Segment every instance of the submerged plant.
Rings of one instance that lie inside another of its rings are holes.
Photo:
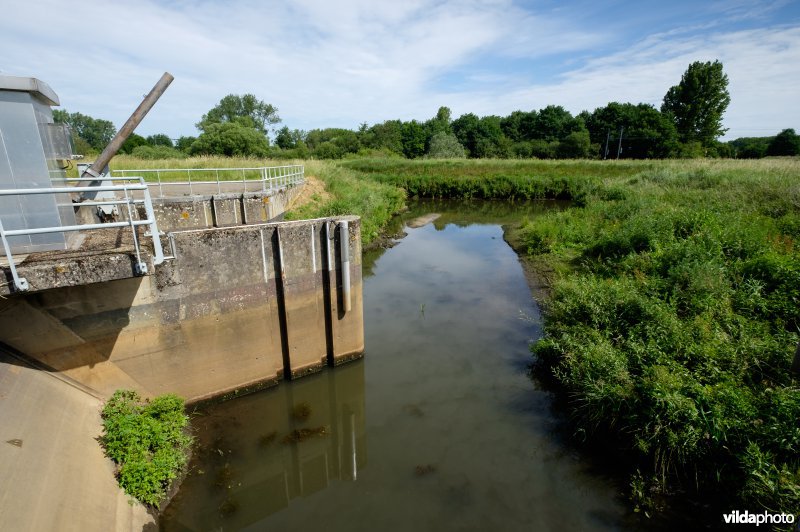
[[[268,446],[274,442],[277,436],[277,432],[275,431],[270,432],[270,433],[263,435],[259,438],[258,443],[260,447],[264,447]]]
[[[315,437],[324,436],[328,434],[328,429],[324,426],[313,428],[306,428],[293,430],[282,439],[283,444],[299,443]]]
[[[298,421],[306,421],[310,416],[312,412],[311,406],[307,402],[303,402],[294,406],[292,410],[291,414],[294,419]]]

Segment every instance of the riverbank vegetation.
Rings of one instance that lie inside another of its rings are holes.
[[[800,330],[800,196],[800,164],[796,161],[774,161],[759,165],[694,165],[648,168],[634,176],[605,181],[590,193],[584,206],[525,221],[517,236],[527,253],[560,265],[546,313],[545,339],[534,346],[539,371],[563,388],[580,434],[614,442],[634,459],[634,485],[648,487],[636,491],[643,508],[655,503],[647,494],[683,491],[722,495],[728,503],[793,513],[800,505],[800,390],[789,370]]]
[[[113,460],[117,467],[117,477],[120,485],[128,495],[148,506],[157,507],[166,497],[172,481],[176,479],[186,465],[193,438],[186,433],[189,420],[184,411],[184,403],[182,399],[172,394],[163,395],[144,402],[135,391],[117,390],[106,403],[101,413],[103,430],[100,442],[107,456]]]
[[[568,402],[577,433],[588,440],[610,442],[631,459],[632,493],[638,506],[648,512],[657,508],[659,496],[679,491],[720,496],[728,503],[792,513],[800,504],[800,390],[789,369],[800,329],[800,208],[800,161],[789,159],[749,163],[726,161],[644,163],[639,166],[591,163],[569,165],[565,193],[580,201],[570,209],[552,212],[523,222],[515,237],[523,252],[549,264],[556,275],[546,307],[545,338],[534,346],[538,373],[557,385]],[[415,165],[406,172],[396,165],[390,170],[395,182],[453,182],[446,166]],[[550,180],[561,168],[529,168],[530,179]],[[488,168],[490,177],[511,168],[495,165]],[[454,190],[427,186],[417,192]],[[472,190],[470,185],[462,185],[457,195]]]
[[[579,440],[610,447],[627,459],[635,507],[651,514],[661,509],[665,496],[679,492],[720,506],[793,512],[800,506],[800,388],[790,369],[800,327],[800,161],[774,158],[760,161],[559,162],[497,161],[417,161],[363,160],[343,163],[368,179],[403,186],[411,195],[468,198],[572,198],[573,207],[522,220],[511,238],[523,255],[527,255],[551,272],[552,286],[545,308],[545,338],[534,346],[537,374],[554,385],[566,403]]]

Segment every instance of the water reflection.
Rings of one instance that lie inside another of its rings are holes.
[[[525,371],[530,360],[529,342],[541,337],[539,309],[533,301],[517,257],[503,239],[502,224],[520,219],[519,205],[475,204],[477,211],[431,201],[415,204],[404,220],[435,212],[441,216],[420,227],[400,226],[407,236],[377,258],[364,282],[365,359],[320,375],[282,384],[267,395],[279,397],[265,402],[258,396],[236,399],[201,419],[225,441],[204,441],[205,475],[193,475],[180,491],[188,500],[176,499],[176,520],[161,519],[165,530],[309,530],[321,528],[327,531],[488,530],[518,531],[563,530],[607,531],[623,528],[624,509],[617,499],[618,485],[591,472],[590,465],[561,445],[554,434],[559,422],[551,415],[549,395],[535,387]],[[342,385],[338,379],[353,371],[357,385]],[[305,442],[284,444],[281,440],[294,433]],[[555,206],[540,203],[529,205],[529,212]],[[366,467],[365,432],[369,439],[370,462]],[[228,444],[244,441],[235,449]]]
[[[366,466],[364,363],[360,360],[264,392],[213,406],[197,413],[194,421],[198,442],[190,473],[162,519],[163,530],[238,530],[257,523],[272,514],[289,506],[292,500],[319,492],[335,482],[357,480],[359,470]]]
[[[434,213],[439,215],[431,222],[437,231],[442,231],[450,224],[463,228],[473,224],[505,225],[518,223],[527,218],[532,218],[554,209],[561,210],[567,208],[572,202],[558,200],[510,201],[463,200],[418,198],[408,202],[408,210],[392,219],[385,230],[386,234],[393,236],[395,240],[400,240],[406,235],[407,223],[419,217]],[[372,276],[374,263],[386,252],[385,248],[370,248],[364,252],[362,260],[362,274],[364,278]]]

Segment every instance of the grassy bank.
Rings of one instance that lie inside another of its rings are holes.
[[[659,494],[682,491],[714,499],[727,508],[796,512],[800,506],[800,389],[789,371],[800,328],[800,179],[800,161],[661,163],[632,175],[606,178],[588,194],[584,206],[525,221],[515,237],[524,250],[558,272],[546,310],[545,339],[534,346],[539,373],[555,382],[568,400],[579,435],[613,443],[630,457],[632,497],[643,510],[653,510]]]
[[[447,198],[508,199],[566,199],[581,200],[591,190],[607,178],[632,175],[654,164],[649,162],[619,162],[615,164],[592,161],[484,160],[428,160],[357,159],[340,163],[344,167],[358,172],[370,180],[402,187],[412,196]]]

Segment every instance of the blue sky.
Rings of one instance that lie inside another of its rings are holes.
[[[38,77],[49,84],[60,97],[63,108],[122,124],[165,70],[177,78],[136,132],[142,134],[165,133],[173,137],[198,134],[193,125],[226,94],[252,93],[277,107],[284,124],[291,128],[350,127],[396,118],[425,120],[433,116],[440,105],[450,106],[454,117],[466,113],[506,115],[515,110],[532,110],[556,103],[575,113],[616,101],[659,105],[666,90],[677,82],[691,61],[721,60],[730,81],[731,102],[723,123],[730,129],[725,138],[772,135],[789,126],[800,132],[800,4],[797,0],[631,1],[365,0],[220,1],[216,0],[126,1],[0,0],[0,74]]]

